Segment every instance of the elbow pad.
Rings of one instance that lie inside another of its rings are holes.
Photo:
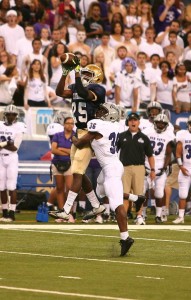
[[[76,78],[76,82],[75,84],[78,95],[82,98],[85,99],[88,97],[88,90],[85,88],[84,87],[81,81],[81,78],[79,77]]]

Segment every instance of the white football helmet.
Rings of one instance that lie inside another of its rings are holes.
[[[103,79],[103,73],[101,69],[101,68],[94,64],[90,64],[83,68],[82,68],[80,72],[81,72],[81,80],[84,87],[85,87],[91,83],[102,83]]]
[[[4,119],[7,120],[7,119],[6,115],[10,113],[13,114],[15,114],[15,121],[14,119],[13,123],[17,121],[18,116],[19,112],[16,106],[11,104],[7,106],[6,106],[4,110]]]
[[[147,105],[147,109],[146,112],[149,119],[153,120],[157,115],[158,113],[159,115],[162,111],[162,107],[160,103],[156,101],[152,101]],[[157,114],[156,110],[157,108],[158,112]]]
[[[188,130],[191,134],[191,115],[190,115],[187,121]]]
[[[157,115],[154,119],[154,127],[157,133],[161,133],[165,131],[167,128],[169,124],[169,120],[167,116],[163,113],[161,113]]]
[[[114,104],[110,103],[104,103],[103,105],[102,103],[96,112],[96,117],[102,120],[106,121],[115,122],[119,122],[120,118],[120,111],[118,107]]]
[[[120,119],[122,120],[126,119],[126,113],[127,109],[125,107],[118,105],[116,105],[117,107],[120,111]]]

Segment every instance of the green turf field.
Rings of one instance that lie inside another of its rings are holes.
[[[186,225],[152,225],[139,226],[133,225],[131,220],[129,227],[130,235],[136,240],[127,257],[119,257],[120,250],[119,243],[119,235],[116,223],[102,225],[75,223],[77,224],[56,224],[52,221],[44,224],[35,222],[35,212],[21,212],[17,216],[17,221],[13,224],[0,224],[0,299],[19,300],[50,300],[62,299],[66,300],[81,299],[104,299],[169,300],[187,300],[191,298],[191,216],[186,217]],[[152,215],[147,223],[154,224]],[[174,217],[170,216],[169,224]]]

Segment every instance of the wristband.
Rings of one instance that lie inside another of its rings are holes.
[[[153,168],[151,168],[151,171],[155,172],[155,169]]]
[[[7,145],[7,141],[3,141],[5,142],[0,142],[0,147],[2,147],[2,148],[6,146]]]
[[[182,160],[179,156],[179,158],[177,158],[177,162],[178,166],[182,166],[183,164]]]

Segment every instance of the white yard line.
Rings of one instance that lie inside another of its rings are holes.
[[[79,224],[54,224],[56,225],[45,224],[41,223],[43,224],[36,224],[32,225],[24,224],[0,224],[0,229],[46,229],[67,230],[72,230],[89,229],[93,229],[100,230],[98,229],[104,230],[102,229],[109,230],[107,229],[119,230],[117,224],[92,225],[84,224],[83,225]],[[155,229],[160,230],[164,229],[175,230],[191,230],[191,225],[166,225],[160,224],[162,225],[128,225],[129,230],[140,230]]]
[[[155,277],[141,276],[135,276],[138,278],[151,279],[160,280],[165,278]]]
[[[43,290],[37,289],[23,288],[19,287],[5,286],[0,286],[0,289],[3,289],[17,291],[28,292],[37,293],[50,294],[55,295],[59,295],[64,296],[62,295],[74,297],[86,298],[90,299],[90,298],[94,299],[119,300],[132,300],[134,299],[124,298],[118,298],[114,297],[104,296],[98,295],[100,296],[94,295],[85,294],[73,293],[69,293],[57,291]]]
[[[78,280],[83,278],[78,277],[64,276],[58,276],[59,278],[72,279],[77,279]]]
[[[0,229],[6,229],[4,228],[11,229],[39,229],[46,229],[71,230],[89,229],[104,230],[102,229],[108,230],[112,229],[113,230],[118,230],[118,228],[117,224],[107,224],[101,225],[75,224],[42,224],[36,224],[32,225],[24,224],[19,224],[13,223],[15,224],[0,224]],[[153,230],[168,230],[166,229],[173,230],[191,230],[191,225],[166,225],[160,224],[162,225],[128,225],[128,229],[131,230],[148,230],[146,229]]]
[[[14,229],[7,228],[2,229],[5,230],[10,230],[28,232],[44,233],[53,234],[67,235],[82,236],[96,237],[105,238],[112,238],[119,239],[119,236],[104,235],[81,233],[76,233],[76,231],[70,232],[68,232],[68,229],[66,232],[58,231],[40,230],[37,231],[35,228],[35,230],[29,229],[18,229],[12,228]],[[176,243],[191,244],[191,241],[175,240],[162,239],[146,238],[133,238],[136,240],[152,241],[167,242]]]
[[[191,269],[191,266],[185,266],[173,265],[157,264],[151,263],[133,262],[121,260],[117,261],[105,259],[86,258],[80,257],[75,257],[71,256],[71,257],[59,255],[54,255],[44,254],[25,252],[20,252],[12,251],[0,250],[0,253],[11,254],[15,255],[19,255],[36,256],[41,257],[58,258],[76,260],[92,261],[99,262],[113,263],[122,264],[141,265],[148,266],[161,267],[174,268],[187,269]]]

